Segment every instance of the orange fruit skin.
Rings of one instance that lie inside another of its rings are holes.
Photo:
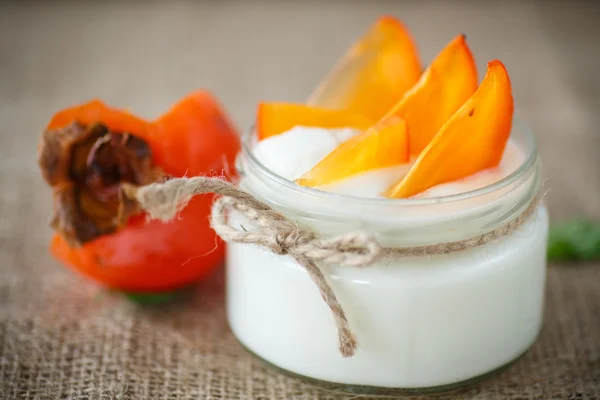
[[[463,34],[454,39],[441,51],[414,86],[405,93],[403,97],[388,114],[400,116],[407,121],[410,139],[410,154],[417,157],[434,137],[442,126],[464,103],[477,89],[478,81],[475,61]]]
[[[442,127],[420,155],[411,169],[405,177],[386,192],[385,196],[393,198],[406,198],[422,192],[436,185],[464,178],[478,172],[498,165],[501,160],[503,152],[511,131],[514,106],[510,78],[504,65],[498,59],[488,63],[487,72],[479,88]]]
[[[308,105],[336,109],[344,109],[358,114],[362,114],[374,121],[379,120],[401,99],[404,93],[416,83],[422,72],[422,68],[414,41],[407,29],[401,22],[389,15],[378,19],[375,23],[347,52],[314,91],[307,101]]]
[[[53,255],[73,269],[106,286],[116,289],[135,292],[156,292],[175,289],[200,280],[223,263],[224,255],[224,244],[209,226],[209,218],[213,195],[195,197],[174,221],[167,223],[156,221],[146,222],[144,214],[129,218],[125,227],[111,234],[101,236],[78,247],[70,247],[61,236],[55,234],[49,247]],[[175,177],[220,174],[224,171],[234,171],[234,159],[241,146],[237,132],[214,97],[209,92],[199,91],[188,96],[156,121],[151,122],[140,119],[124,111],[112,108],[97,100],[58,112],[49,123],[47,129],[57,129],[77,120],[85,125],[100,121],[116,132],[126,132],[139,136],[150,145],[154,162],[166,173]]]
[[[342,180],[356,174],[367,171],[406,163],[409,159],[408,146],[408,135],[406,122],[398,117],[391,117],[341,144],[332,152],[308,172],[295,181],[299,185],[312,187],[329,184]]]
[[[278,135],[291,129],[296,126],[320,127],[329,129],[340,128],[351,128],[363,130],[371,126],[374,122],[361,115],[343,110],[336,110],[313,107],[301,104],[289,103],[266,103],[264,102],[259,104],[257,111],[256,129],[259,140]]]

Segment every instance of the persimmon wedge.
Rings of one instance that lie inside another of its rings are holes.
[[[422,70],[415,43],[408,31],[401,22],[392,17],[386,16],[377,20],[367,33],[352,46],[315,90],[306,102],[310,105],[336,109],[343,109],[362,114],[376,121],[391,109],[402,97],[405,91],[412,87],[420,77]]]
[[[398,198],[406,198],[422,192],[436,185],[464,178],[485,169],[497,166],[500,161],[512,127],[513,101],[510,79],[504,65],[499,60],[488,62],[487,72],[479,88],[444,125],[420,155],[406,176],[397,184],[393,186],[385,193],[385,197]]]
[[[329,184],[342,180],[356,174],[367,171],[406,163],[409,159],[408,148],[408,136],[406,123],[403,119],[394,116],[381,122],[341,144],[308,172],[295,181],[298,185],[313,187]]]
[[[364,130],[373,125],[372,121],[362,115],[343,110],[334,110],[308,106],[300,104],[288,103],[260,103],[257,112],[257,123],[256,127],[258,136],[260,140],[282,133],[296,126],[316,126],[329,129],[349,127]]]
[[[464,103],[476,90],[478,84],[476,66],[471,52],[467,45],[464,34],[454,39],[442,50],[425,71],[417,83],[408,91],[404,95],[402,99],[388,114],[400,116],[405,119],[408,125],[410,149],[410,155],[418,156],[434,137],[442,126]]]

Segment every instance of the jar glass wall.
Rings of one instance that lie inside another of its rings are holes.
[[[546,263],[545,259],[548,219],[545,207],[541,204],[530,219],[511,234],[478,247],[451,254],[414,257],[389,256],[366,268],[319,265],[347,315],[351,327],[360,342],[354,357],[344,359],[338,351],[336,326],[333,317],[308,274],[290,257],[273,254],[254,245],[230,244],[228,248],[227,275],[227,307],[229,323],[238,340],[254,354],[285,371],[350,390],[360,388],[375,393],[436,390],[475,380],[513,361],[531,346],[540,330]],[[525,153],[524,162],[514,173],[491,185],[467,193],[428,199],[368,199],[330,193],[300,186],[268,171],[253,154],[254,132],[246,134],[242,153],[239,158],[240,186],[305,228],[311,229],[324,237],[358,231],[372,234],[380,244],[389,247],[421,246],[467,239],[493,230],[514,219],[526,209],[539,191],[541,183],[539,161],[533,134],[517,119],[510,139]],[[252,223],[235,213],[230,216],[230,222],[253,230]]]

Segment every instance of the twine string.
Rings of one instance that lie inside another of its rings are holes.
[[[166,222],[173,220],[195,195],[213,193],[220,195],[213,203],[211,215],[211,226],[225,242],[255,244],[279,255],[289,255],[302,266],[319,289],[321,296],[332,312],[337,327],[340,354],[345,357],[350,357],[355,354],[358,344],[357,338],[351,330],[345,313],[336,296],[323,273],[318,267],[318,263],[332,264],[344,266],[364,267],[371,265],[385,255],[401,257],[443,254],[460,251],[480,246],[510,234],[530,218],[542,199],[538,194],[525,210],[517,217],[492,231],[465,240],[431,245],[402,248],[385,248],[379,245],[375,238],[362,232],[350,232],[330,238],[320,238],[313,231],[301,228],[281,213],[247,192],[220,178],[200,177],[170,179],[163,183],[155,183],[140,187],[127,184],[123,185],[124,194],[129,198],[137,201],[150,218]],[[234,209],[259,228],[250,230],[230,226],[227,216]]]

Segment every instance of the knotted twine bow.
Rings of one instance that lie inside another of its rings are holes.
[[[305,269],[318,288],[322,297],[331,310],[337,325],[340,351],[343,357],[352,357],[355,353],[358,342],[350,328],[345,313],[335,295],[317,264],[322,263],[361,267],[373,264],[385,254],[397,256],[411,256],[445,254],[480,246],[511,233],[532,216],[542,196],[536,196],[526,209],[516,218],[491,232],[465,240],[439,244],[406,248],[382,248],[373,237],[360,232],[351,232],[328,239],[319,238],[314,232],[301,228],[282,214],[243,190],[220,178],[194,177],[191,178],[177,178],[164,182],[141,187],[124,184],[123,189],[126,196],[137,201],[150,218],[167,222],[175,218],[180,211],[186,206],[194,195],[210,193],[221,195],[213,204],[210,223],[212,227],[222,239],[228,242],[256,244],[276,254],[292,256]],[[249,231],[237,229],[228,224],[227,215],[229,210],[236,210],[249,220],[255,223],[260,229]]]

